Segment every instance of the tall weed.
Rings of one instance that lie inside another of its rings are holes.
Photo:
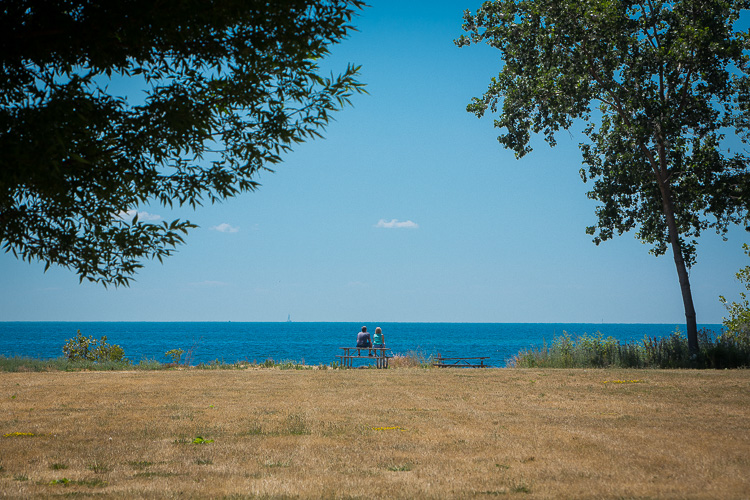
[[[507,363],[509,367],[528,368],[544,367],[555,368],[595,368],[608,367],[631,368],[729,368],[750,367],[750,347],[732,336],[720,334],[704,329],[699,332],[699,352],[691,356],[685,335],[678,329],[670,335],[662,338],[652,338],[646,337],[641,341],[622,343],[611,337],[605,337],[599,332],[593,335],[572,336],[565,331],[561,337],[555,337],[551,345],[544,343],[541,348],[521,351]]]
[[[412,350],[404,354],[394,354],[392,358],[389,361],[389,367],[394,368],[415,368],[413,367],[429,368],[433,365],[433,355],[426,355],[422,350]]]

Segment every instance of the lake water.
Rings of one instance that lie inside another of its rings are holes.
[[[108,343],[120,345],[129,360],[153,359],[164,362],[168,360],[163,353],[172,349],[192,350],[192,364],[217,360],[228,362],[242,361],[261,362],[267,360],[304,362],[308,364],[328,364],[337,360],[338,347],[353,346],[363,323],[309,323],[287,322],[278,323],[160,322],[0,322],[0,356],[27,356],[42,359],[56,358],[62,355],[62,347],[66,340],[74,337],[79,328],[84,335],[98,339],[106,334]],[[387,346],[396,354],[419,352],[426,356],[440,354],[445,357],[490,356],[489,365],[502,367],[521,350],[540,346],[566,331],[573,335],[602,333],[605,337],[611,336],[623,342],[670,335],[678,327],[684,332],[684,325],[668,324],[478,323],[365,323],[371,333],[377,325],[382,328]],[[722,325],[698,325],[718,332]]]

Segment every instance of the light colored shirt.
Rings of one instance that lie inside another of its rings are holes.
[[[383,336],[382,332],[378,333],[379,332],[376,332],[373,334],[372,341],[374,345],[380,344],[383,344]]]

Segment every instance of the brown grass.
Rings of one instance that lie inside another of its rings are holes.
[[[0,497],[102,496],[113,497],[312,498],[750,498],[750,371],[525,370],[497,369],[475,370],[402,369],[398,370],[287,370],[43,373],[0,373]]]

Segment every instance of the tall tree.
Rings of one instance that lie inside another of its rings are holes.
[[[364,3],[360,0],[124,0],[105,2],[93,0],[2,0],[0,10],[0,245],[21,259],[72,268],[81,278],[106,284],[127,285],[145,257],[160,259],[171,254],[193,224],[185,220],[153,224],[131,216],[146,204],[197,206],[258,188],[254,174],[277,163],[294,144],[320,135],[332,112],[346,105],[353,93],[364,91],[357,78],[358,68],[350,65],[338,76],[323,77],[317,62],[353,28],[349,23]],[[141,88],[139,95],[111,91],[122,82]]]
[[[735,32],[734,24],[750,2],[735,0],[694,0],[672,1],[646,0],[500,0],[485,2],[475,14],[465,11],[463,28],[468,34],[455,41],[460,46],[484,42],[501,51],[504,65],[482,97],[473,99],[466,109],[480,117],[488,111],[499,114],[494,126],[503,129],[498,141],[521,157],[530,152],[530,135],[541,133],[549,144],[555,146],[555,133],[583,120],[588,141],[580,146],[585,168],[579,169],[583,181],[594,181],[588,196],[601,203],[597,208],[598,224],[587,229],[597,243],[636,228],[636,237],[651,245],[652,254],[662,255],[671,247],[682,293],[689,346],[694,351],[698,348],[696,318],[688,271],[695,262],[697,236],[711,228],[724,235],[732,224],[748,222],[748,160],[740,151],[730,152],[725,133],[747,140],[748,82],[748,34]]]

